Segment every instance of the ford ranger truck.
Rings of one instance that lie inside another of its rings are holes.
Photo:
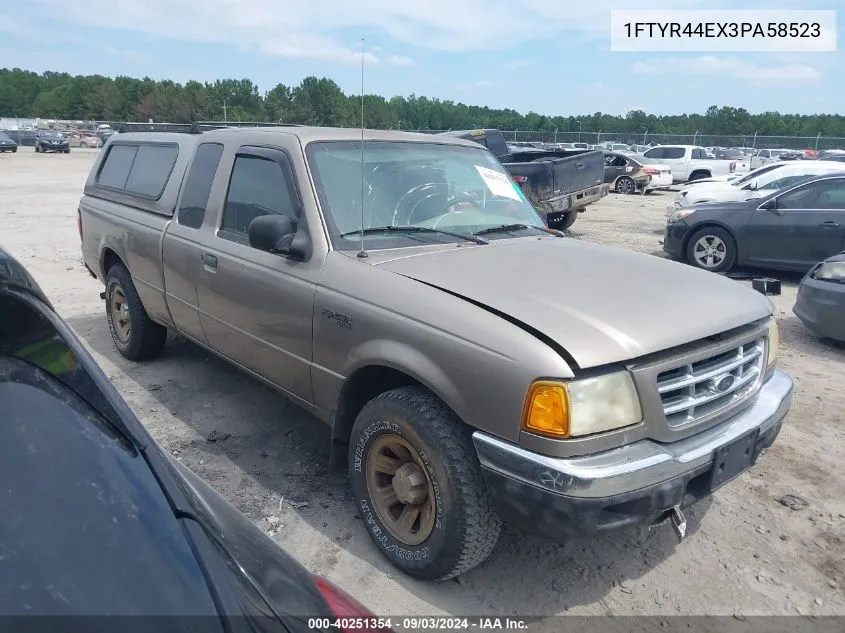
[[[448,136],[333,128],[222,129],[200,134],[128,133],[113,136],[95,160],[78,209],[84,263],[104,285],[105,316],[117,351],[132,361],[151,360],[165,351],[166,332],[170,329],[279,391],[331,427],[333,467],[348,467],[356,512],[377,549],[397,567],[415,578],[444,581],[479,565],[495,547],[502,522],[561,541],[595,535],[624,526],[667,523],[684,535],[684,509],[748,470],[776,438],[791,402],[792,380],[777,368],[778,332],[769,299],[735,281],[660,258],[572,239],[549,228],[496,157],[477,142]],[[535,272],[551,269],[578,271],[560,281]]]

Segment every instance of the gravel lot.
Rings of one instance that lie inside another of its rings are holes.
[[[557,545],[506,529],[491,560],[454,583],[434,584],[415,581],[394,570],[375,550],[355,512],[345,475],[326,475],[328,431],[281,397],[189,343],[174,339],[159,361],[133,365],[118,355],[109,337],[98,283],[83,270],[74,211],[96,150],[73,150],[70,155],[38,154],[25,147],[20,153],[0,155],[0,242],[26,265],[158,442],[211,483],[249,517],[311,569],[334,580],[379,614],[409,615],[446,613],[467,615],[638,614],[845,614],[845,433],[845,351],[812,337],[791,313],[798,278],[785,276],[783,294],[774,298],[782,334],[781,366],[796,380],[795,402],[779,438],[750,474],[736,480],[688,514],[691,535],[679,545],[668,525],[649,530],[629,530],[598,540]],[[670,194],[658,192],[644,196],[611,196],[582,215],[571,231],[577,238],[662,256],[659,242]],[[794,511],[778,502],[784,494],[799,494],[810,505]],[[575,270],[558,274],[561,287]],[[712,309],[719,310],[719,297],[713,296]]]

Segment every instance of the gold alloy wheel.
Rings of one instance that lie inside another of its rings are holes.
[[[411,546],[422,544],[431,534],[436,522],[436,506],[433,485],[419,454],[403,437],[391,433],[377,438],[369,450],[365,464],[367,490],[379,519],[393,537],[404,544]]]
[[[131,321],[129,309],[123,289],[118,284],[112,292],[110,304],[110,309],[114,328],[119,338],[122,343],[127,343],[131,334]]]

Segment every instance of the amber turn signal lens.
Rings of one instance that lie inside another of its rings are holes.
[[[569,406],[567,393],[565,387],[559,383],[536,382],[532,385],[527,396],[523,418],[523,429],[530,432],[556,438],[565,438],[569,436],[570,429],[569,418]]]

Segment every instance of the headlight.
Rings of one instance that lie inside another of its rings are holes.
[[[525,431],[560,439],[597,433],[636,424],[642,420],[642,411],[632,378],[626,370],[593,378],[568,381],[536,381],[529,389],[523,413],[522,427]]]
[[[779,348],[779,328],[776,320],[772,317],[768,330],[768,346],[767,369],[767,374],[772,372],[774,370],[777,360]]]
[[[670,223],[679,221],[685,218],[694,213],[695,209],[681,209],[671,214],[668,220]]]
[[[832,262],[824,262],[811,274],[814,279],[840,282],[845,282],[845,261],[836,261]]]

